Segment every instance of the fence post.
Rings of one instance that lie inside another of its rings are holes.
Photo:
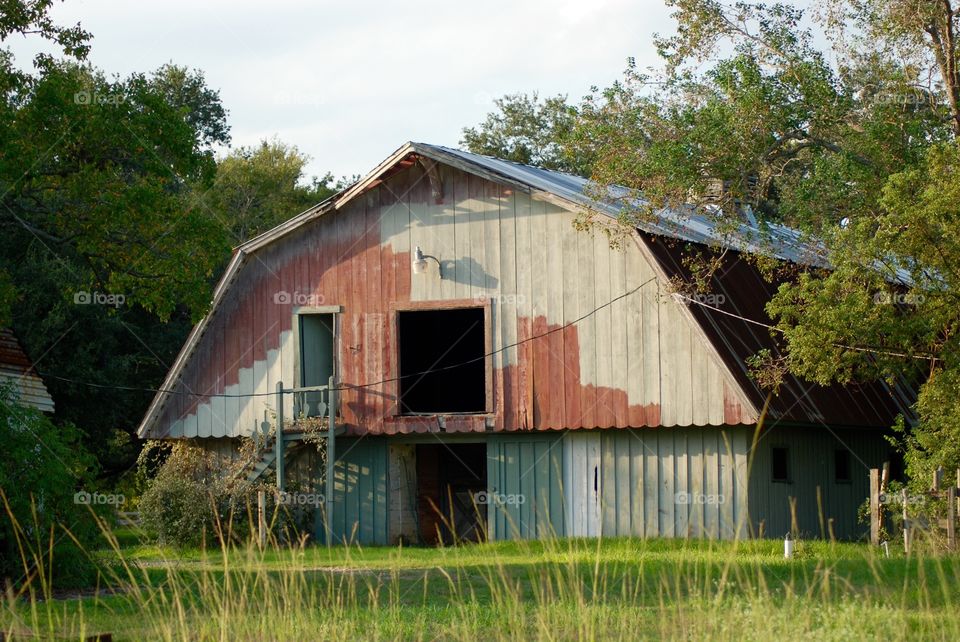
[[[947,492],[948,507],[947,510],[947,542],[949,550],[955,550],[956,546],[956,504],[957,490],[955,486],[951,485]]]
[[[879,545],[880,533],[879,529],[880,525],[880,513],[879,509],[880,503],[880,496],[879,469],[872,468],[869,472],[870,498],[869,502],[870,512],[870,540],[872,545]]]
[[[266,541],[266,518],[265,513],[266,509],[265,500],[265,491],[260,490],[257,492],[258,524],[258,540],[260,549],[264,548]]]
[[[283,383],[278,381],[276,385],[276,412],[277,422],[275,440],[276,463],[275,468],[276,472],[277,490],[282,493],[285,487],[284,452],[284,448],[283,429],[284,425],[283,406]]]
[[[334,467],[336,454],[335,449],[335,428],[337,412],[337,391],[335,387],[335,380],[332,375],[329,379],[328,396],[329,406],[328,410],[329,414],[326,454],[325,514],[325,540],[328,547],[332,545],[332,537],[331,522],[333,517],[334,499]]]
[[[909,555],[910,549],[910,527],[908,515],[908,498],[907,489],[903,488],[901,492],[902,507],[903,529],[904,545],[905,553]]]

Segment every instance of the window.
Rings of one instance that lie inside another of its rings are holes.
[[[890,451],[888,458],[890,465],[889,476],[889,480],[902,482],[906,481],[905,470],[905,463],[902,453],[895,451]]]
[[[789,472],[789,450],[785,447],[772,447],[772,481],[777,482],[790,482]]]
[[[835,451],[835,458],[834,462],[835,466],[835,482],[850,482],[850,454],[848,450],[844,449],[839,449]]]
[[[485,412],[487,408],[485,351],[486,342],[485,325],[485,310],[481,308],[461,308],[457,309],[398,311],[399,374],[399,413],[404,414],[444,414]]]
[[[300,360],[299,386],[326,386],[334,372],[334,315],[327,313],[299,314]],[[324,400],[322,392],[311,392],[304,395],[304,407],[301,409],[305,416],[315,416],[319,414],[319,402]]]

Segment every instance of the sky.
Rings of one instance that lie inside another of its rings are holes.
[[[203,70],[209,86],[218,90],[229,113],[233,146],[252,145],[271,137],[294,145],[311,158],[307,174],[346,176],[366,173],[409,139],[457,147],[462,127],[479,123],[493,107],[492,99],[508,93],[538,91],[542,96],[561,93],[577,100],[593,86],[606,87],[620,76],[631,55],[640,67],[658,64],[652,34],[672,32],[673,26],[662,0],[529,0],[470,2],[427,0],[379,2],[168,0],[68,0],[55,6],[52,15],[61,24],[78,22],[94,36],[89,61],[111,75],[151,71],[169,62]],[[8,42],[19,64],[28,64],[40,43],[16,38]]]

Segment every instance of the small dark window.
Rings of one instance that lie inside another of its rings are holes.
[[[790,481],[789,472],[789,450],[785,447],[772,447],[772,481],[779,482],[786,482]]]
[[[894,481],[902,482],[906,481],[905,470],[905,463],[902,453],[895,451],[890,451],[889,456],[890,469],[889,472],[889,480]]]
[[[839,449],[835,451],[835,481],[840,482],[848,482],[851,480],[850,475],[850,454],[848,450],[844,449]]]
[[[441,310],[405,311],[398,313],[400,414],[463,413],[486,412],[486,382],[484,310],[479,307]]]

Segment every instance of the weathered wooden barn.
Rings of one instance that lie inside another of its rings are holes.
[[[788,377],[772,400],[762,435],[753,436],[767,395],[748,375],[747,357],[772,345],[764,306],[774,289],[740,253],[763,238],[763,253],[798,264],[820,259],[788,228],[760,229],[744,220],[735,234],[721,233],[707,220],[664,212],[613,248],[604,234],[577,230],[574,220],[586,210],[613,221],[620,207],[592,199],[585,179],[426,144],[408,143],[350,188],[236,249],[207,315],[194,329],[139,428],[141,437],[192,440],[228,457],[240,437],[254,435],[278,413],[287,418],[323,413],[330,376],[335,383],[335,459],[329,503],[331,538],[366,543],[433,542],[455,531],[460,537],[639,536],[736,537],[763,533],[780,537],[791,528],[791,502],[795,502],[797,526],[804,534],[858,537],[856,508],[868,494],[868,470],[889,458],[882,432],[910,403],[902,391],[879,384],[826,388]],[[279,456],[267,454],[254,472],[279,465],[283,484],[323,491],[325,474],[295,426],[282,434]],[[683,252],[711,246],[730,247],[706,299],[676,297],[671,280],[687,277]]]

